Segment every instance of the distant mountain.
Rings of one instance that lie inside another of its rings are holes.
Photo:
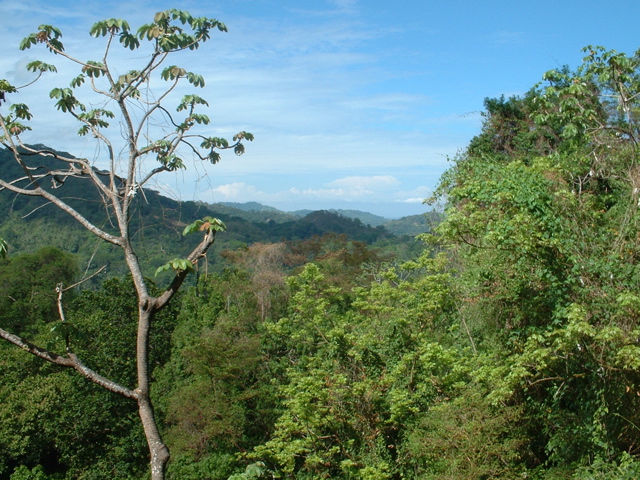
[[[270,222],[283,223],[301,218],[300,216],[287,212],[281,211],[273,207],[268,206],[255,202],[240,203],[232,202],[223,202],[211,204],[207,204],[203,202],[197,202],[203,205],[218,212],[239,217],[251,222],[264,223]]]
[[[246,211],[259,211],[278,212],[282,212],[274,207],[264,205],[254,201],[241,203],[237,202],[217,202],[212,205],[219,205],[231,207],[239,210]]]
[[[330,212],[347,218],[359,220],[362,224],[374,227],[382,226],[389,232],[398,236],[406,235],[413,236],[430,231],[431,227],[439,222],[439,215],[435,212],[429,212],[425,214],[409,216],[394,220],[366,212],[348,209],[328,209],[324,212]],[[317,211],[306,209],[287,212],[256,202],[237,203],[233,202],[222,202],[209,205],[222,212],[235,215],[253,222],[273,222],[282,223],[305,217]]]
[[[394,220],[390,220],[385,223],[384,226],[389,232],[399,236],[404,235],[415,236],[423,233],[427,233],[441,221],[441,214],[433,211],[425,214],[409,216]]]
[[[321,231],[329,233],[345,234],[351,238],[371,244],[383,239],[387,239],[394,236],[382,227],[372,227],[365,224],[357,218],[350,218],[332,211],[326,210],[312,212],[296,222],[294,222],[300,225],[308,225]]]
[[[212,262],[220,262],[219,251],[257,242],[269,243],[285,240],[301,240],[330,233],[345,235],[351,239],[385,247],[408,242],[407,240],[394,236],[382,227],[371,227],[360,220],[330,211],[311,212],[301,217],[253,202],[234,206],[222,204],[210,205],[191,201],[180,202],[167,198],[152,190],[145,189],[143,194],[136,197],[131,230],[138,254],[146,267],[145,275],[153,275],[156,268],[172,258],[179,258],[192,249],[199,240],[197,235],[182,236],[183,227],[196,219],[211,216],[219,218],[227,224],[227,231],[219,235],[208,258]],[[8,242],[12,254],[31,252],[45,246],[55,246],[76,254],[83,269],[93,270],[106,264],[111,275],[126,273],[121,256],[115,247],[98,240],[65,213],[37,197],[16,196],[6,191],[0,191],[0,236]],[[50,181],[42,182],[43,187],[49,189],[65,200],[91,222],[114,234],[112,213],[106,211],[100,197],[87,179],[70,177],[61,185],[52,185]],[[0,148],[0,169],[9,176],[20,176],[20,171],[8,150]],[[39,158],[31,158],[30,163],[38,166]]]
[[[347,209],[328,209],[327,211],[341,215],[345,217],[360,220],[363,224],[375,227],[381,226],[385,224],[390,220],[387,218],[366,212],[357,210]],[[297,210],[299,211],[288,212],[300,216],[305,216],[312,212],[311,210]]]
[[[306,216],[315,211],[315,210],[306,209],[286,212],[280,210],[274,207],[268,206],[254,201],[242,203],[234,202],[221,202],[209,205],[219,208],[222,206],[246,212],[262,212],[261,218],[266,219],[263,221],[273,220],[277,222],[284,218],[290,220],[295,217],[301,218]],[[326,211],[338,214],[348,218],[356,219],[360,220],[363,224],[374,227],[383,226],[390,222],[388,218],[362,211],[350,209],[326,209]],[[265,215],[265,213],[272,214],[274,215]],[[253,221],[260,221],[256,219]]]
[[[332,210],[331,211],[347,217],[357,219],[361,221],[365,224],[374,227],[382,226],[386,224],[390,219],[377,215],[366,212],[356,210],[344,209]]]

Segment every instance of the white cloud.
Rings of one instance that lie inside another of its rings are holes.
[[[423,105],[429,102],[429,98],[423,95],[415,95],[400,93],[392,93],[390,94],[380,94],[367,96],[353,97],[349,97],[342,101],[341,104],[352,109],[365,110],[369,110],[373,109],[377,110],[396,111],[406,110],[410,108],[414,108],[418,105]]]
[[[212,195],[215,202],[227,201],[242,202],[252,200],[260,199],[264,197],[265,193],[258,190],[255,186],[240,182],[236,182],[228,184],[221,185],[211,189],[208,193]]]
[[[337,187],[348,195],[354,197],[358,197],[380,193],[400,184],[396,178],[390,175],[381,175],[379,176],[352,176],[340,178],[328,183],[327,186]]]
[[[361,12],[367,6],[354,0],[337,0],[315,7],[320,16],[297,10],[258,16],[230,8],[224,13],[224,3],[213,9],[185,0],[185,5],[192,13],[218,17],[229,26],[229,33],[213,32],[211,42],[174,60],[182,66],[204,76],[207,86],[198,94],[209,101],[211,108],[204,111],[213,121],[205,134],[230,137],[242,129],[256,134],[256,141],[246,144],[247,152],[241,159],[226,151],[219,166],[199,164],[174,180],[164,175],[158,180],[172,186],[173,197],[201,199],[205,201],[259,201],[264,203],[313,202],[330,209],[332,201],[377,204],[421,197],[419,193],[401,192],[414,186],[403,186],[395,170],[412,167],[431,172],[444,170],[445,158],[466,142],[446,132],[479,121],[435,111],[435,101],[428,89],[404,89],[400,84],[409,83],[415,72],[394,67],[398,50],[384,43],[384,39],[398,34],[397,25],[367,21]],[[104,155],[90,138],[76,136],[77,126],[52,109],[48,91],[55,86],[65,86],[77,72],[76,66],[64,67],[65,59],[49,55],[40,45],[27,52],[18,52],[17,43],[40,23],[62,24],[67,51],[84,59],[100,58],[103,39],[91,39],[87,32],[92,23],[116,11],[134,27],[151,19],[156,10],[171,6],[168,1],[129,3],[107,0],[97,9],[79,8],[72,19],[69,8],[49,19],[55,9],[42,0],[28,0],[33,16],[20,14],[18,25],[0,25],[6,47],[0,62],[0,69],[15,78],[31,57],[57,63],[60,74],[47,76],[40,83],[20,93],[20,100],[34,106],[33,136],[24,139],[36,143],[48,143],[77,155],[96,159],[98,167]],[[117,125],[111,135],[119,151],[122,141]],[[286,175],[300,177],[285,183],[271,180]],[[115,48],[117,59],[132,52]],[[133,52],[134,62],[144,57],[143,51]],[[180,87],[174,92],[178,96],[192,91]],[[15,9],[21,8],[18,3],[0,0],[0,5],[14,4]],[[119,69],[123,71],[134,66],[130,62]]]
[[[330,0],[330,3],[334,4],[336,6],[341,9],[348,9],[354,7],[358,2],[358,0]]]
[[[502,31],[497,31],[488,36],[490,40],[499,44],[513,44],[514,42],[518,42],[523,41],[525,36],[523,32],[516,31],[512,31],[500,30]]]
[[[395,91],[378,92],[370,86],[396,78],[399,72],[385,66],[385,49],[366,49],[369,42],[384,38],[392,29],[361,22],[359,15],[309,19],[295,12],[287,21],[270,17],[257,19],[231,12],[213,12],[229,25],[229,34],[213,33],[211,41],[196,52],[188,52],[179,60],[184,67],[202,74],[208,83],[200,95],[210,101],[211,109],[206,112],[212,120],[211,129],[216,136],[231,136],[242,129],[256,134],[256,142],[247,146],[247,155],[240,161],[230,162],[221,169],[269,172],[375,167],[384,166],[396,152],[398,161],[427,165],[443,162],[432,153],[450,154],[456,148],[419,131],[406,138],[406,131],[385,132],[387,122],[397,122],[424,130],[417,120],[417,112],[429,101],[425,95]],[[36,97],[26,90],[19,95],[30,105],[38,106],[32,142],[49,143],[81,155],[94,150],[86,141],[75,136],[76,127],[55,116],[47,92],[54,86],[66,85],[77,72],[63,69],[64,59],[53,58],[36,45],[29,53],[58,64],[61,73],[32,88],[45,96]],[[92,22],[103,17],[103,13],[81,9],[76,15],[83,20],[64,32],[69,53],[80,53],[81,58],[99,58],[102,39],[89,39],[87,31]],[[133,26],[150,19],[155,11],[168,6],[162,0],[156,5],[140,4],[134,15],[129,4],[107,1],[102,8],[121,6],[119,17],[128,18]],[[27,58],[15,48],[4,51],[5,70],[17,71]],[[23,36],[34,29],[49,8],[45,2],[29,0],[36,14],[33,25],[18,34]],[[327,11],[358,7],[357,2],[350,0],[338,0]],[[115,48],[119,56],[129,51]],[[371,115],[372,108],[385,115]],[[361,196],[372,189],[361,188]],[[118,131],[112,136],[119,142]]]
[[[234,182],[220,185],[205,191],[204,197],[211,198],[213,202],[222,201],[238,201],[287,202],[294,204],[299,201],[335,200],[344,201],[366,201],[374,203],[383,201],[391,201],[399,196],[406,196],[406,192],[396,193],[397,188],[401,186],[401,181],[390,175],[368,176],[349,176],[327,182],[318,187],[314,186],[304,187],[296,186],[275,191],[264,191],[254,185],[243,182]]]
[[[311,188],[301,189],[293,186],[289,191],[290,194],[304,197],[327,198],[325,199],[338,198],[342,200],[348,200],[363,199],[360,197],[368,197],[378,195],[389,190],[393,187],[397,186],[401,183],[396,178],[390,175],[383,175],[379,176],[352,176],[340,178],[327,183],[323,186],[330,188]]]
[[[310,188],[301,190],[296,187],[293,187],[288,191],[295,196],[308,196],[321,198],[340,197],[345,197],[349,193],[345,190],[340,188],[334,189],[324,189],[320,188],[318,189]]]
[[[331,182],[327,185],[342,186],[347,186],[353,188],[376,187],[383,186],[396,185],[400,184],[399,180],[393,176],[389,175],[378,175],[376,176],[351,176],[338,179]]]

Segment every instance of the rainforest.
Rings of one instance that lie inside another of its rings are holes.
[[[429,202],[434,211],[414,230],[393,231],[329,212],[317,212],[297,220],[274,212],[245,214],[218,206],[169,200],[144,187],[138,176],[97,175],[89,163],[42,145],[22,144],[19,139],[29,117],[24,105],[1,106],[0,217],[0,331],[0,480],[42,480],[167,478],[176,480],[227,479],[631,479],[640,477],[640,52],[631,55],[588,45],[581,66],[548,71],[525,95],[486,99],[481,132],[451,162]],[[92,35],[115,38],[133,51],[141,40],[153,42],[153,61],[207,39],[205,32],[225,25],[173,11],[159,15],[136,36],[124,22],[97,23]],[[161,172],[182,168],[176,148],[193,127],[207,122],[193,110],[203,103],[191,96],[182,103],[188,120],[173,122],[175,136],[132,150],[132,155],[157,154]],[[105,64],[85,63],[83,81],[111,80],[110,97],[123,113],[153,69],[112,80]],[[100,138],[107,110],[83,110],[72,90],[58,92],[60,110],[73,113],[87,131]],[[220,161],[214,149],[243,148],[253,135],[242,131],[231,141],[204,139],[205,161]],[[161,475],[154,471],[152,437],[143,416],[150,410],[167,454]],[[32,40],[62,53],[56,30],[44,28]],[[172,66],[163,73],[169,82],[185,79],[197,87],[199,78]],[[139,324],[150,319],[146,345],[140,346]],[[11,98],[14,87],[0,81],[0,99]],[[175,33],[173,22],[196,33]]]

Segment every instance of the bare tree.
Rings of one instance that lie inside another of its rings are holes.
[[[151,23],[143,25],[135,32],[122,19],[110,19],[98,22],[90,30],[91,37],[104,39],[104,53],[100,61],[82,61],[67,52],[62,43],[60,29],[44,24],[21,42],[21,50],[41,43],[52,53],[77,66],[81,73],[73,79],[69,88],[55,88],[48,95],[56,101],[55,108],[79,122],[79,135],[93,136],[106,156],[100,159],[109,168],[101,170],[95,168],[95,159],[77,158],[24,143],[20,136],[30,129],[32,115],[27,105],[20,103],[10,104],[9,99],[22,88],[11,85],[6,79],[0,82],[0,116],[0,143],[13,154],[21,173],[6,179],[8,169],[0,169],[0,188],[21,195],[40,197],[68,214],[97,237],[120,248],[134,282],[138,300],[138,323],[136,343],[137,386],[133,387],[121,385],[95,372],[78,358],[69,341],[63,354],[47,350],[0,328],[0,337],[49,362],[74,369],[90,380],[111,391],[136,401],[150,452],[151,479],[163,479],[169,452],[158,430],[150,397],[149,334],[154,315],[171,301],[189,272],[214,242],[216,233],[225,227],[219,220],[211,218],[196,221],[185,229],[185,233],[200,231],[203,235],[202,241],[186,258],[173,260],[160,269],[173,269],[175,274],[169,286],[158,296],[150,295],[130,234],[130,210],[135,198],[146,184],[159,174],[185,168],[183,150],[193,158],[214,164],[220,160],[219,150],[233,149],[237,155],[244,153],[243,141],[254,139],[247,131],[236,134],[231,142],[223,138],[205,136],[195,132],[193,127],[209,125],[209,118],[196,110],[208,105],[204,99],[193,94],[183,96],[174,113],[165,106],[179,83],[185,81],[195,87],[204,87],[204,78],[175,65],[165,66],[169,58],[180,52],[196,49],[209,38],[212,30],[226,31],[226,26],[215,19],[191,16],[187,11],[169,10],[157,13]],[[115,219],[113,229],[101,227],[86,218],[54,189],[42,187],[50,182],[61,188],[69,177],[84,179],[97,191],[107,212]],[[118,69],[110,64],[118,45],[140,57],[140,51],[146,52],[140,68],[117,76]],[[57,71],[53,65],[36,60],[26,67],[40,78],[43,73]],[[62,301],[63,287],[59,285],[60,321],[65,322]],[[76,94],[81,92],[89,99],[91,108],[83,103]],[[110,122],[118,126],[118,135],[109,135]],[[125,146],[121,150],[115,142],[123,139]],[[2,242],[0,252],[4,255],[6,246]],[[160,83],[165,87],[151,89]]]

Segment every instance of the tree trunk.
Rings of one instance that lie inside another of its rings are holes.
[[[150,396],[149,348],[149,335],[154,309],[149,298],[140,300],[137,342],[138,399],[139,413],[143,426],[150,453],[151,480],[165,480],[165,467],[170,455],[169,450],[163,441],[157,425]]]
[[[141,395],[138,400],[139,414],[142,422],[150,453],[150,467],[152,480],[165,480],[165,467],[170,455],[168,447],[164,443],[157,426],[153,411],[152,405],[147,395]]]

